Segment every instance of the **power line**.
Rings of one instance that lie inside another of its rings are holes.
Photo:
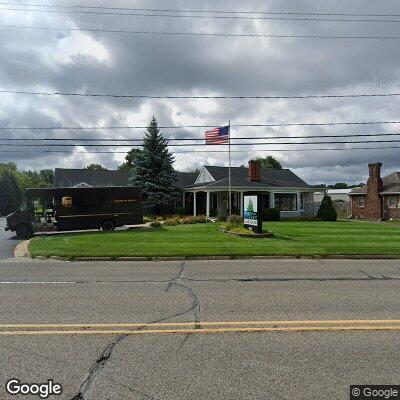
[[[289,34],[283,35],[261,34],[246,34],[224,33],[189,32],[177,32],[169,31],[171,32],[153,31],[140,31],[116,29],[84,28],[76,28],[64,27],[60,28],[50,27],[26,26],[16,25],[5,25],[1,24],[0,28],[21,29],[26,29],[52,31],[75,31],[90,32],[113,33],[139,35],[168,36],[178,36],[219,37],[257,38],[272,38],[289,39],[293,38],[312,39],[346,39],[385,40],[400,40],[400,36],[391,36],[347,35],[303,35]]]
[[[50,92],[25,91],[0,90],[0,93],[5,94],[43,95],[44,96],[59,96],[82,97],[100,97],[123,98],[152,99],[314,99],[337,98],[356,98],[379,97],[395,97],[400,96],[400,93],[354,94],[330,95],[307,95],[285,96],[220,96],[216,95],[198,96],[191,96],[177,95],[173,96],[149,95],[131,95],[111,94],[89,93]]]
[[[68,14],[102,15],[121,16],[153,17],[169,18],[208,19],[225,19],[248,20],[280,21],[282,20],[291,21],[314,22],[347,22],[392,23],[400,23],[400,20],[377,19],[345,18],[332,18],[310,17],[259,16],[229,15],[194,15],[172,14],[165,14],[133,12],[99,11],[87,10],[84,11],[80,10],[74,10],[70,11],[64,10],[59,10],[16,8],[12,8],[0,7],[0,11],[11,11],[28,12],[45,13]]]
[[[400,138],[399,140],[394,140],[358,141],[335,141],[313,142],[302,142],[298,143],[288,142],[278,142],[270,143],[266,142],[260,143],[231,143],[232,146],[244,146],[275,145],[296,145],[300,144],[305,145],[336,144],[350,144],[373,143],[400,143]],[[130,146],[139,147],[143,147],[142,144],[129,145],[123,144],[66,144],[25,144],[19,144],[1,143],[1,146],[18,147],[73,147],[77,146],[92,147],[132,147]],[[192,147],[205,146],[210,147],[216,145],[212,145],[204,143],[199,144],[183,143],[177,144],[168,144],[169,147]]]
[[[267,124],[231,124],[231,127],[280,127],[303,126],[329,126],[352,125],[368,125],[391,124],[400,124],[400,121],[367,121],[365,122],[338,122],[316,123],[289,123]],[[141,129],[147,129],[149,126],[110,126],[100,127],[96,126],[86,127],[68,126],[64,127],[58,126],[53,127],[0,127],[0,130],[108,130]],[[217,123],[216,124],[200,125],[188,125],[166,126],[158,126],[159,129],[178,129],[201,128],[208,128],[220,125]]]
[[[380,133],[358,134],[315,135],[297,136],[258,136],[236,137],[231,137],[231,140],[264,140],[287,139],[298,139],[317,138],[321,139],[328,138],[338,138],[361,137],[397,136],[399,136],[400,132],[395,133]],[[111,138],[36,138],[38,137],[32,138],[27,137],[21,138],[0,138],[0,141],[66,141],[93,142],[143,142],[143,139],[135,138],[127,139],[119,138],[115,139]],[[179,137],[175,138],[173,137],[164,137],[168,141],[204,141],[204,137],[192,137],[194,138],[186,137],[183,138]],[[242,143],[231,143],[233,145]]]
[[[394,14],[396,13],[388,14],[364,13],[326,12],[285,12],[255,11],[253,10],[249,11],[239,10],[235,11],[217,10],[193,10],[171,9],[138,8],[115,7],[99,6],[93,6],[77,5],[67,6],[44,4],[27,4],[4,2],[0,2],[0,4],[5,5],[33,7],[60,8],[61,9],[93,9],[116,10],[135,11],[158,12],[190,13],[232,14],[249,14],[272,15],[304,15],[327,16],[348,16],[371,17],[400,17],[400,14]]]
[[[255,151],[260,152],[262,151],[271,152],[287,152],[330,151],[342,151],[365,150],[387,150],[400,149],[400,146],[384,146],[382,147],[364,147],[342,148],[309,148],[287,149],[258,149]],[[127,151],[90,151],[46,150],[0,150],[0,153],[25,153],[56,153],[79,154],[127,154]],[[173,154],[202,153],[227,153],[229,150],[183,150],[176,152]],[[250,150],[231,150],[231,152],[236,153],[254,152],[254,150],[248,149]]]

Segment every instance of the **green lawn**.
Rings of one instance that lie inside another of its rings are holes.
[[[274,238],[259,239],[241,238],[223,233],[218,228],[218,223],[187,225],[106,233],[98,232],[94,233],[66,234],[33,238],[29,247],[32,256],[60,256],[73,258],[75,256],[106,256],[110,257],[127,256],[144,256],[148,257],[167,256],[202,256],[225,255],[231,256],[262,255],[349,255],[360,254],[400,255],[400,228],[391,224],[380,224],[361,222],[339,221],[341,222],[273,222],[265,223],[264,227],[275,234]]]

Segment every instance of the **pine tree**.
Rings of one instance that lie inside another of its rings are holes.
[[[153,117],[147,129],[143,142],[143,148],[140,154],[138,154],[136,161],[133,167],[129,182],[130,186],[142,186],[144,205],[154,207],[155,214],[159,214],[162,205],[168,204],[177,198],[179,191],[175,184],[177,178],[173,166],[174,159],[167,146],[167,141],[159,131],[156,119]]]
[[[322,200],[316,217],[320,218],[325,221],[336,221],[337,219],[337,213],[333,205],[331,197],[327,195],[325,195]]]

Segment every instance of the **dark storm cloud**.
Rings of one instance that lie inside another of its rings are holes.
[[[0,80],[2,88],[52,91],[163,95],[219,94],[236,95],[286,95],[371,92],[396,92],[398,87],[400,58],[397,41],[366,40],[277,39],[153,36],[139,36],[103,33],[61,32],[0,29]],[[398,120],[399,98],[388,98],[260,101],[256,100],[136,100],[101,98],[71,98],[0,95],[0,126],[76,126],[145,125],[154,114],[163,125],[191,125],[237,123],[273,123]],[[14,13],[2,11],[0,15],[3,24],[138,30],[284,34],[358,35],[367,36],[399,35],[400,23],[274,21],[204,20],[128,17],[73,14]],[[311,182],[361,181],[366,177],[366,162],[382,160],[386,170],[400,169],[397,149],[332,152],[285,152],[257,151],[257,155],[274,154],[286,166],[295,170]],[[350,4],[343,0],[325,4],[302,0],[275,1],[218,1],[186,1],[168,2],[168,8],[187,9],[263,10],[275,12],[364,12],[392,14],[397,6],[396,1],[354,1]],[[123,155],[97,154],[81,154],[91,148],[79,147],[73,155],[0,153],[0,160],[14,160],[23,168],[42,168],[58,166],[82,167],[90,162],[99,162],[112,169],[123,159]],[[385,132],[396,132],[396,126],[379,126],[368,126],[254,128],[234,128],[232,136],[295,136]],[[143,130],[100,131],[87,130],[82,132],[73,131],[29,132],[2,131],[0,135],[65,137],[142,138]],[[176,149],[176,166],[181,169],[190,169],[203,164],[227,164],[226,153],[177,153],[185,149]],[[112,3],[116,7],[166,8],[163,1],[121,1]],[[168,137],[201,137],[203,129],[164,130]],[[233,153],[234,165],[246,163],[257,150],[242,146],[243,153]],[[268,149],[290,147],[274,145],[273,139]],[[64,2],[55,4],[70,5],[76,2]]]

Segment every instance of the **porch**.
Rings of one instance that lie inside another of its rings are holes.
[[[237,214],[243,216],[244,195],[257,195],[261,197],[262,208],[261,212],[265,215],[266,210],[272,208],[279,208],[282,218],[298,217],[303,216],[313,216],[314,212],[313,191],[275,190],[265,191],[267,190],[241,190],[236,188],[231,190],[231,204],[232,214]],[[194,215],[205,215],[208,217],[226,217],[229,213],[229,191],[225,189],[224,190],[208,189],[188,189],[183,192],[183,203],[188,213]]]

